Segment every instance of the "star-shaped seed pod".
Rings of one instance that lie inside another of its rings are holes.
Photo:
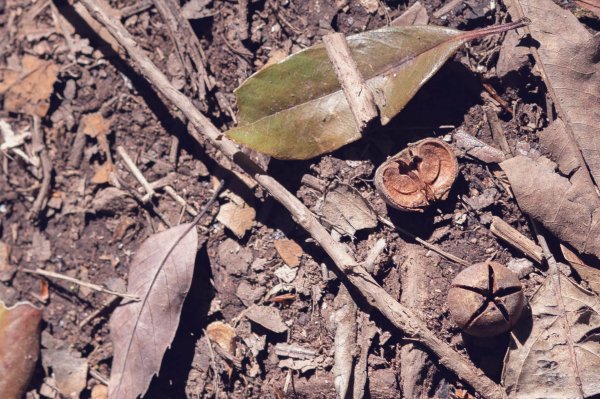
[[[458,164],[455,156],[449,146],[441,140],[428,138],[412,144],[382,164],[375,173],[375,186],[389,205],[400,210],[421,212],[433,202],[446,199],[458,172]]]
[[[467,268],[457,275],[452,282],[448,295],[448,306],[452,319],[464,332],[474,336],[483,337],[498,335],[509,330],[515,325],[522,313],[525,303],[525,299],[520,282],[516,275],[504,266],[496,262],[489,261],[476,264]]]

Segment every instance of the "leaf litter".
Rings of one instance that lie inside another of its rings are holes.
[[[256,73],[245,81],[236,91],[239,110],[239,126],[225,133],[231,138],[241,144],[279,159],[308,159],[334,150],[361,138],[362,134],[358,129],[325,49],[321,43],[293,55]],[[457,49],[470,40],[522,26],[522,21],[510,24],[490,27],[468,32],[437,26],[417,26],[387,27],[361,33],[347,38],[349,48],[365,81],[375,95],[382,125],[386,125],[408,102]]]
[[[198,242],[198,236],[194,223],[180,225],[151,236],[139,247],[130,265],[127,292],[140,297],[141,301],[124,303],[115,310],[110,321],[110,328],[114,351],[111,376],[109,387],[111,399],[133,399],[145,393],[153,376],[158,374],[164,353],[170,346],[176,332],[185,298],[190,288],[193,276]]]

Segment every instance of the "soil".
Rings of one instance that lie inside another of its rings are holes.
[[[40,8],[40,2],[0,0],[0,62],[6,65],[12,57],[32,54],[55,63],[60,70],[42,126],[53,171],[49,204],[38,219],[30,212],[41,182],[23,161],[0,152],[0,240],[12,248],[10,263],[16,268],[14,275],[0,283],[0,299],[9,304],[27,300],[44,308],[43,334],[64,342],[86,359],[91,371],[81,398],[90,398],[92,388],[110,375],[112,352],[108,321],[115,304],[107,305],[113,296],[68,282],[36,276],[23,271],[38,268],[121,290],[127,281],[128,266],[137,247],[150,235],[190,218],[172,198],[162,192],[146,204],[127,196],[109,202],[101,199],[110,193],[108,182],[96,184],[91,180],[108,158],[99,139],[87,137],[80,164],[69,163],[83,115],[98,112],[112,123],[107,140],[122,188],[137,192],[139,185],[115,150],[122,146],[150,183],[172,174],[171,187],[195,209],[201,209],[223,177],[227,178],[226,189],[201,223],[202,245],[198,255],[193,286],[187,298],[177,336],[145,398],[256,397],[334,397],[332,372],[335,328],[331,318],[341,279],[323,269],[332,262],[280,205],[258,188],[256,198],[245,183],[210,159],[221,156],[209,149],[208,154],[186,137],[186,127],[176,112],[76,15],[71,5],[61,0]],[[542,125],[546,108],[545,87],[530,74],[529,65],[501,80],[495,73],[500,41],[495,37],[476,41],[461,49],[425,86],[393,122],[360,141],[309,161],[278,161],[251,153],[267,170],[315,212],[324,194],[301,182],[304,175],[317,177],[327,188],[339,181],[355,187],[379,215],[472,264],[492,258],[504,264],[523,255],[496,239],[488,229],[492,214],[500,217],[531,239],[531,227],[502,183],[498,168],[461,156],[459,176],[447,199],[420,213],[402,213],[386,206],[371,182],[377,166],[411,142],[434,136],[450,142],[452,133],[460,129],[496,147],[483,107],[495,103],[482,84],[489,84],[507,104],[516,104],[510,112],[498,107],[500,122],[512,151],[536,151],[535,133]],[[249,2],[247,40],[238,18],[238,1],[209,1],[210,16],[191,21],[202,47],[213,87],[203,99],[183,80],[180,87],[222,130],[235,126],[235,88],[274,57],[291,54],[316,42],[332,30],[350,34],[386,25],[415,2],[381,0],[378,10],[370,15],[358,1],[290,1],[258,0]],[[420,251],[439,269],[419,311],[429,328],[498,382],[509,335],[480,340],[462,334],[450,320],[445,298],[451,280],[463,267],[418,246],[410,238],[381,225],[357,232],[354,237],[341,237],[359,261],[364,260],[375,242],[383,237],[388,245],[375,263],[375,278],[400,301],[402,290],[402,266],[411,251]],[[371,397],[403,397],[399,375],[401,347],[407,343],[375,312],[369,315],[378,331],[368,353]],[[148,7],[121,20],[157,65],[174,82],[183,79],[169,32],[155,8]],[[466,0],[440,18],[430,17],[445,3],[439,0],[424,0],[432,24],[470,30],[503,21],[507,16],[501,2]],[[235,326],[239,339],[236,366],[220,357],[212,360],[203,331],[212,322],[221,320]],[[254,226],[240,238],[216,219],[219,207],[231,201],[232,192],[240,196],[257,211]],[[279,310],[289,330],[278,335],[251,323],[240,315],[254,302],[270,304]],[[282,367],[274,348],[279,342],[314,350],[320,360],[307,373]],[[275,241],[286,238],[299,244],[303,251],[295,280],[284,286],[274,272],[284,264],[275,247]],[[464,396],[457,378],[440,368],[430,382],[430,389],[440,397]],[[17,131],[33,128],[30,116],[1,109],[0,116]],[[545,273],[537,268],[521,280],[527,296],[533,295]],[[26,397],[35,398],[50,381],[40,365]],[[493,188],[496,194],[491,204],[476,210],[468,201]],[[242,338],[252,335],[265,339],[266,347],[255,354]],[[119,11],[135,5],[135,1],[112,0],[110,6]],[[170,154],[174,136],[181,140],[176,163]],[[74,27],[74,32],[57,22],[56,15],[61,13]],[[100,313],[81,327],[82,320],[98,309]],[[278,301],[264,301],[270,291],[270,297],[291,294]],[[21,22],[31,16],[35,29]],[[87,44],[91,47],[73,52],[73,47]]]

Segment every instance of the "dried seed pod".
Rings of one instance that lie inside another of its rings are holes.
[[[499,263],[490,261],[473,265],[464,270],[455,277],[448,293],[448,305],[452,319],[466,333],[480,337],[497,335],[509,330],[515,325],[521,315],[525,303],[525,299],[520,282],[515,274]]]
[[[455,156],[449,146],[441,140],[428,138],[412,144],[382,164],[375,173],[375,185],[387,203],[391,206],[404,211],[416,211],[421,212],[434,201],[446,199],[458,172],[458,164]]]

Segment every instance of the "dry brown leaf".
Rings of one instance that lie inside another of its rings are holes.
[[[244,312],[245,317],[251,321],[267,329],[276,333],[282,333],[287,332],[288,328],[281,317],[279,310],[275,308],[266,306],[253,305]]]
[[[106,119],[98,112],[88,114],[84,115],[81,119],[82,131],[87,135],[93,138],[97,138],[99,136],[106,136],[110,131],[111,125],[111,121]]]
[[[417,0],[413,5],[408,8],[404,13],[390,23],[391,26],[398,26],[421,25],[427,25],[429,21],[429,17],[426,8]]]
[[[29,54],[25,54],[21,60],[21,65],[20,69],[8,69],[0,70],[0,94],[4,94],[4,110],[12,112],[29,114],[41,117],[45,116],[49,108],[49,98],[53,91],[53,86],[56,81],[59,70],[58,66],[54,63],[50,61],[45,61]]]
[[[300,263],[300,259],[303,253],[302,249],[295,241],[287,239],[280,239],[276,240],[274,244],[277,251],[280,256],[287,265],[291,267],[298,267]]]
[[[96,168],[95,173],[91,180],[91,183],[96,184],[105,184],[111,182],[111,175],[116,172],[116,168],[112,162],[108,161]]]
[[[241,205],[234,202],[230,202],[221,206],[216,219],[234,233],[238,238],[242,239],[248,230],[251,229],[254,224],[256,213],[253,207],[246,204]]]
[[[567,138],[564,142],[577,148],[581,153],[596,183],[600,183],[600,136],[597,132],[600,121],[600,57],[598,57],[600,42],[600,37],[589,32],[570,11],[562,8],[551,0],[510,0],[509,11],[514,18],[527,17],[532,21],[524,30],[529,30],[533,38],[539,43],[539,47],[531,50],[538,55],[541,63],[538,67],[553,99],[559,116],[565,123]]]
[[[40,324],[42,317],[42,311],[29,303],[22,302],[8,308],[0,301],[0,392],[3,399],[21,399],[24,395],[36,365],[39,354],[40,344]]]
[[[325,198],[319,210],[321,214],[325,219],[324,221],[344,233],[352,236],[358,230],[377,227],[377,216],[368,203],[356,189],[346,184],[337,183],[325,194]]]
[[[42,350],[42,362],[47,374],[53,377],[55,387],[64,397],[71,398],[79,398],[81,393],[85,389],[87,382],[88,364],[86,359],[81,357],[81,353],[73,351],[68,348],[60,348],[58,349],[46,349]]]
[[[581,253],[588,254],[600,258],[600,212],[598,212],[597,199],[595,192],[589,190],[589,186],[583,181],[580,170],[574,173],[569,179],[556,173],[550,164],[541,158],[537,161],[522,156],[518,156],[501,163],[502,168],[508,177],[512,190],[521,209],[535,220],[543,224],[549,231]]]
[[[509,349],[506,355],[502,380],[510,398],[586,398],[600,394],[600,380],[597,376],[600,365],[600,306],[599,297],[581,288],[560,273],[556,272],[548,276],[543,284],[530,301],[532,321],[522,320],[513,332]]]
[[[578,255],[565,246],[560,244],[561,251],[564,257],[575,270],[583,280],[587,281],[591,289],[598,294],[600,291],[600,270],[596,268],[590,266],[580,259]]]
[[[334,365],[332,370],[334,379],[334,385],[339,398],[346,398],[351,387],[354,365],[354,357],[357,344],[357,307],[345,286],[341,286],[337,296],[334,300],[334,305],[335,311],[331,317],[335,328],[334,349]]]
[[[224,350],[231,355],[234,355],[235,350],[236,346],[235,339],[236,336],[235,329],[229,325],[220,321],[216,321],[211,323],[207,326],[206,333],[210,340],[214,342],[220,346]]]
[[[114,353],[109,390],[111,399],[133,399],[145,393],[153,376],[158,373],[164,353],[171,344],[176,332],[183,303],[192,281],[197,250],[198,238],[196,228],[190,224],[184,224],[151,236],[138,248],[130,266],[127,293],[138,296],[142,300],[126,302],[116,309],[110,321],[110,329]]]

